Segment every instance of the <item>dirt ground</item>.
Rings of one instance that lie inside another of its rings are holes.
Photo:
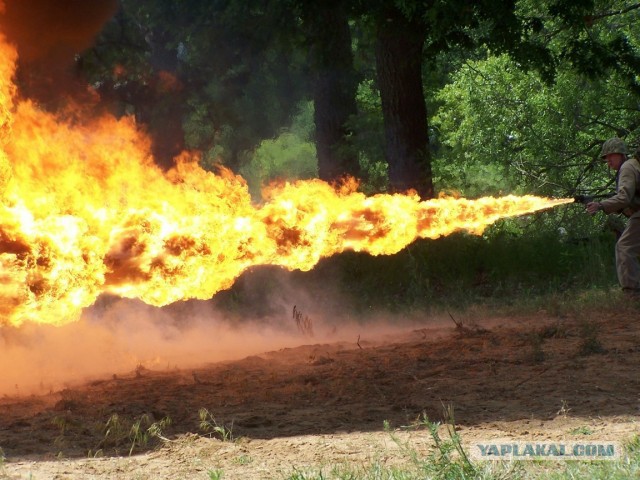
[[[208,479],[210,470],[223,470],[225,479],[285,478],[297,470],[326,468],[340,464],[365,465],[375,460],[389,464],[404,462],[402,451],[382,426],[386,419],[402,441],[409,440],[415,450],[426,453],[431,444],[427,430],[409,428],[423,412],[432,420],[443,420],[443,405],[452,405],[463,443],[496,439],[533,440],[626,440],[640,433],[640,320],[637,311],[559,318],[541,312],[526,318],[493,318],[436,328],[428,324],[383,338],[358,340],[328,344],[308,344],[190,370],[160,372],[143,369],[42,396],[0,399],[0,445],[6,458],[0,469],[0,478],[67,479],[108,478]],[[137,444],[129,457],[131,426],[144,415],[153,423],[169,417],[172,423],[161,432],[166,440],[151,439],[146,445]],[[217,433],[200,429],[199,409],[207,408],[209,425],[221,427]]]

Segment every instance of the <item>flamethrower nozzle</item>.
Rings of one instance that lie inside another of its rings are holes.
[[[574,197],[574,202],[576,203],[587,204],[593,201],[594,197],[593,196],[585,195],[578,195]]]

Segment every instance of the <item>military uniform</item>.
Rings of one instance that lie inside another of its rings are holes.
[[[617,273],[619,281],[624,290],[634,293],[640,293],[640,264],[639,260],[640,252],[640,164],[635,157],[624,161],[617,172],[616,181],[616,195],[600,202],[601,208],[606,214],[617,213],[622,213],[629,218],[627,225],[617,242],[615,252]],[[621,153],[626,154],[626,150]]]

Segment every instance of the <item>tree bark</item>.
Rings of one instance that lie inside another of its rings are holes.
[[[320,2],[314,4],[306,19],[308,35],[311,42],[311,64],[314,75],[313,94],[315,110],[314,116],[315,124],[315,140],[318,159],[319,177],[327,181],[333,181],[345,175],[359,176],[360,171],[357,155],[350,144],[349,137],[351,132],[347,125],[349,117],[357,113],[356,98],[357,86],[354,73],[350,31],[347,14],[338,2]]]
[[[425,29],[421,24],[407,20],[398,10],[394,9],[384,13],[378,18],[376,46],[376,66],[383,111],[386,149],[385,154],[389,168],[388,172],[391,191],[398,192],[415,189],[422,198],[433,198],[433,186],[428,133],[427,112],[422,83],[422,53],[425,37]]]
[[[185,142],[182,121],[184,113],[184,87],[178,73],[178,61],[176,51],[167,48],[170,38],[166,32],[158,27],[147,33],[146,40],[150,48],[150,63],[155,73],[152,84],[155,98],[151,110],[147,112],[148,116],[145,120],[152,138],[152,152],[157,163],[164,168],[171,168],[174,164],[173,159],[185,149]]]

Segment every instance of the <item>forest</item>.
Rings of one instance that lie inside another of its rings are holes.
[[[595,162],[602,141],[616,135],[635,145],[638,132],[639,55],[636,23],[640,6],[632,2],[508,1],[457,2],[357,1],[312,2],[285,0],[255,1],[122,1],[114,17],[107,22],[94,45],[77,59],[77,68],[113,107],[133,115],[148,127],[155,140],[156,158],[167,163],[185,147],[202,151],[204,165],[223,164],[246,175],[256,187],[278,177],[299,178],[316,176],[329,181],[346,174],[356,175],[370,192],[417,189],[424,198],[448,190],[471,196],[517,191],[560,196],[601,189],[605,170]]]

